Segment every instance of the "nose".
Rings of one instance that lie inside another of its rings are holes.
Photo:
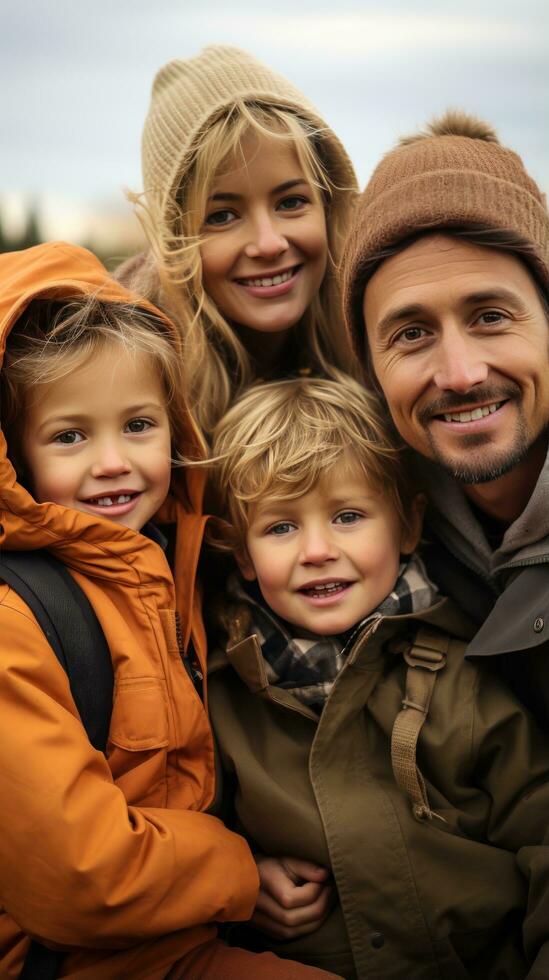
[[[463,394],[467,393],[473,387],[486,381],[489,369],[483,355],[482,347],[478,340],[461,330],[456,329],[443,334],[436,355],[434,381],[437,387],[442,390],[450,390]]]
[[[248,258],[257,258],[274,259],[284,253],[289,247],[286,237],[281,233],[276,216],[267,212],[256,215],[251,227],[250,239],[245,247],[245,253]]]
[[[113,477],[125,474],[131,472],[131,463],[122,451],[115,440],[108,440],[98,446],[98,450],[90,471],[93,478]]]
[[[300,562],[305,565],[321,565],[332,560],[336,560],[339,556],[338,550],[327,529],[315,526],[303,530],[301,544]]]

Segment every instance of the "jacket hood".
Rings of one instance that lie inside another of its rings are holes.
[[[46,547],[75,569],[86,571],[91,563],[95,577],[112,574],[114,557],[117,577],[131,584],[143,583],[151,573],[158,574],[159,562],[150,561],[151,549],[158,549],[148,538],[107,518],[96,517],[53,503],[39,503],[17,480],[15,470],[9,458],[6,441],[0,429],[0,545],[13,550],[33,550]],[[131,304],[153,313],[163,321],[176,340],[175,327],[162,312],[112,279],[97,258],[86,249],[57,241],[14,253],[0,254],[0,369],[8,335],[31,301],[39,298],[59,300],[94,294],[101,300],[114,303]],[[192,579],[203,526],[201,510],[204,475],[201,469],[187,471],[174,469],[171,495],[163,508],[162,518],[176,523],[185,529],[193,557]],[[185,451],[200,455],[200,438],[191,417],[187,416],[184,425]]]

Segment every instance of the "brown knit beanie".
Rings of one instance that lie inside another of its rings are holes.
[[[530,244],[533,250],[532,260],[542,285],[549,286],[549,216],[544,196],[525,170],[522,160],[515,152],[501,145],[492,129],[481,121],[458,111],[449,111],[441,118],[432,122],[426,132],[405,138],[381,160],[359,200],[345,246],[343,262],[343,298],[346,324],[356,351],[363,356],[365,335],[362,307],[364,291],[369,277],[374,272],[371,262],[381,251],[422,231],[480,227],[509,231]]]
[[[340,187],[356,187],[356,179],[351,162],[342,145],[305,97],[285,79],[242,50],[229,46],[208,46],[195,58],[171,61],[161,68],[154,79],[151,101],[142,136],[142,164],[144,188],[148,203],[162,221],[177,192],[197,141],[203,132],[238,100],[257,102],[290,110],[321,133],[324,152],[323,162],[333,183]]]

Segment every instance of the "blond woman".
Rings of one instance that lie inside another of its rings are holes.
[[[304,368],[329,374],[333,365],[354,372],[354,361],[341,323],[337,270],[342,239],[355,197],[356,179],[345,149],[311,104],[290,83],[240,49],[212,45],[192,59],[172,61],[160,69],[154,81],[150,107],[143,131],[142,150],[144,194],[135,197],[151,250],[121,266],[117,277],[171,313],[182,335],[185,384],[191,407],[206,437],[240,391],[256,377],[282,377]]]

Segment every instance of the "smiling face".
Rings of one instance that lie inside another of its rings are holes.
[[[309,183],[291,143],[277,138],[252,134],[242,141],[242,155],[228,164],[213,182],[203,229],[206,237],[201,249],[204,288],[225,318],[235,324],[262,333],[284,333],[299,322],[319,289],[325,273],[328,253],[324,207],[319,191]]]
[[[92,358],[70,374],[55,381],[38,386],[26,409],[22,442],[22,455],[35,497],[39,502],[53,502],[91,515],[105,517],[137,531],[153,516],[165,499],[169,488],[171,469],[170,429],[162,383],[148,356],[142,353],[133,354],[112,343],[95,352]]]
[[[373,488],[356,465],[327,472],[320,483],[310,492],[294,500],[278,501],[266,499],[252,507],[246,541],[247,556],[240,561],[241,572],[249,581],[256,578],[267,605],[278,615],[290,623],[319,635],[333,635],[346,631],[375,609],[391,591],[397,579],[401,552],[413,551],[419,537],[421,518],[416,516],[414,529],[404,533],[398,514],[386,496]]]
[[[512,485],[506,480],[506,492],[531,492],[545,455],[545,435],[549,420],[549,324],[533,280],[522,261],[509,254],[442,235],[429,235],[384,261],[366,286],[363,308],[372,367],[385,396],[396,426],[404,440],[426,457],[435,460],[466,485],[490,484],[512,473]]]

